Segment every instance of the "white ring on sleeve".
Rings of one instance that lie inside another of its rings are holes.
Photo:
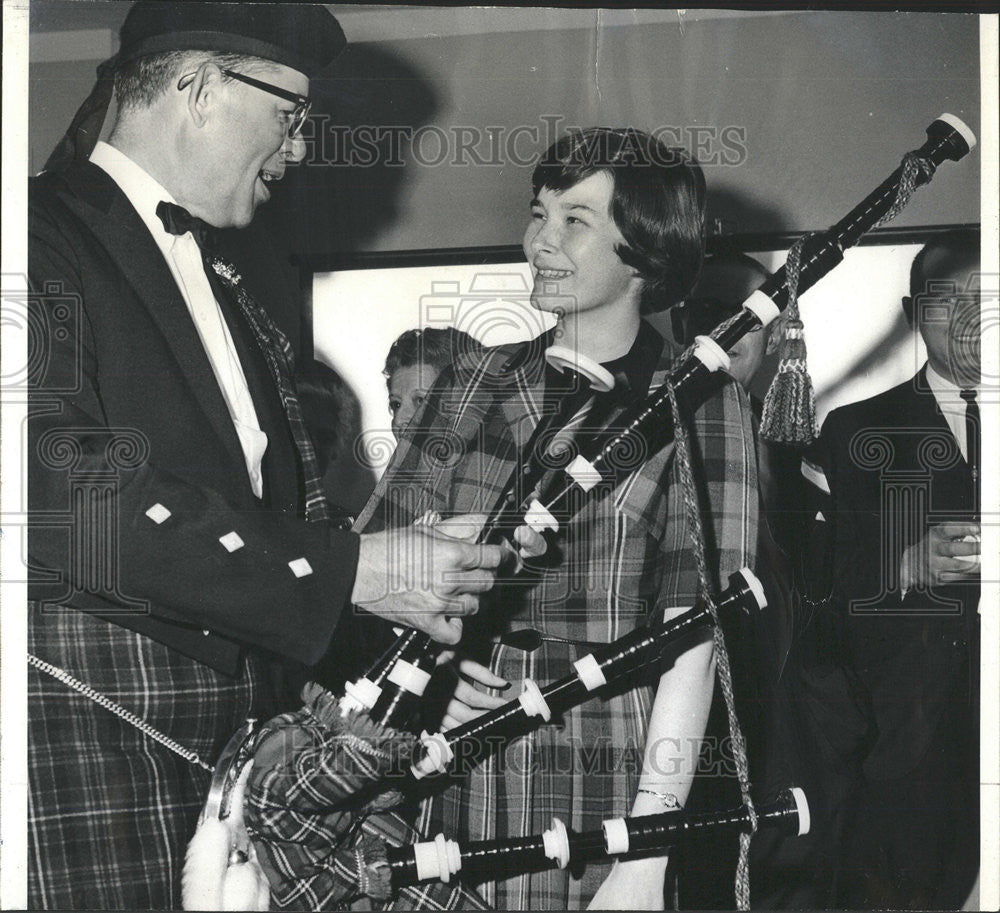
[[[353,710],[370,710],[377,702],[382,692],[382,688],[367,678],[362,678],[355,682],[346,682],[345,687],[345,695],[341,698],[340,705],[342,716]]]
[[[958,132],[966,142],[970,150],[974,149],[977,144],[977,140],[976,136],[969,126],[957,116],[949,113],[942,113],[937,119],[942,121],[948,124]]]
[[[403,659],[398,659],[386,679],[416,696],[422,696],[431,676],[428,672]]]
[[[728,355],[715,340],[708,336],[695,336],[693,355],[707,368],[712,372],[729,369],[731,361]]]
[[[518,699],[528,716],[540,716],[545,722],[549,722],[551,718],[551,710],[537,684],[532,679],[524,679],[523,684],[523,689]]]
[[[552,818],[552,828],[543,832],[543,846],[546,857],[555,860],[560,869],[565,869],[568,864],[570,856],[570,850],[567,830],[565,825],[559,818]]]
[[[439,858],[435,841],[426,841],[413,844],[413,850],[417,876],[420,881],[437,879],[439,875]]]
[[[525,515],[525,524],[531,528],[539,532],[543,532],[548,529],[554,532],[558,531],[559,524],[555,517],[536,499],[530,505]]]
[[[811,826],[811,815],[807,799],[803,790],[798,787],[792,787],[790,790],[794,798],[798,815],[798,835],[801,836],[809,833]]]
[[[445,771],[454,754],[444,735],[439,732],[431,735],[425,730],[421,733],[420,742],[425,754],[418,762],[411,766],[411,772],[415,779],[421,779],[432,773]]]
[[[743,578],[751,592],[757,604],[758,608],[762,610],[768,606],[766,595],[762,584],[758,577],[747,567],[743,567],[738,572]]]

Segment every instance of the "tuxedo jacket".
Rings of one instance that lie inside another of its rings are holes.
[[[858,679],[860,700],[873,723],[864,760],[867,773],[878,776],[900,776],[918,762],[935,729],[954,700],[972,699],[975,686],[979,580],[902,592],[898,582],[901,555],[936,523],[975,520],[971,473],[926,381],[926,367],[916,377],[878,396],[834,410],[824,422],[818,455],[831,489],[834,559],[833,604],[838,611],[841,639],[830,646]],[[965,671],[971,658],[972,674]]]
[[[224,672],[236,672],[241,647],[251,644],[298,662],[312,663],[323,653],[354,585],[358,537],[326,523],[307,523],[303,517],[301,467],[273,380],[245,324],[229,303],[220,301],[268,444],[264,460],[265,498],[257,499],[250,488],[243,453],[211,365],[182,296],[157,245],[124,194],[102,168],[86,163],[29,181],[29,318],[33,333],[29,385],[29,597],[47,605],[47,611],[84,610],[141,633]],[[230,250],[244,284],[294,340],[297,290],[253,229],[230,235]],[[240,258],[236,246],[254,246],[254,256]]]

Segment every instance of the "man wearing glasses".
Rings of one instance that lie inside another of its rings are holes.
[[[263,249],[254,262],[234,263],[213,229],[248,227],[270,188],[305,152],[298,134],[309,109],[309,78],[342,51],[346,41],[336,21],[322,5],[139,2],[121,27],[121,46],[42,175],[30,181],[29,267],[34,325],[47,329],[34,380],[29,436],[30,562],[36,577],[29,586],[29,908],[180,908],[180,868],[209,784],[209,771],[228,740],[248,716],[269,713],[268,657],[309,665],[322,655],[351,604],[453,643],[500,560],[500,550],[447,539],[425,527],[359,536],[331,523],[291,379],[290,346],[271,315],[298,313],[290,289]],[[113,81],[119,114],[108,143],[95,144]]]

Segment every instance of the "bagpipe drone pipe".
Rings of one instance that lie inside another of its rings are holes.
[[[410,770],[414,780],[445,772],[457,760],[460,773],[467,772],[501,741],[526,733],[561,713],[586,701],[598,690],[628,677],[641,667],[656,662],[665,647],[686,637],[693,631],[714,622],[710,609],[703,601],[686,611],[651,628],[638,628],[616,640],[581,657],[573,663],[574,673],[541,688],[531,679],[524,680],[521,696],[458,727],[431,735],[425,732],[421,736],[421,752]],[[717,606],[720,613],[737,609],[749,613],[766,607],[766,598],[760,582],[747,567],[730,576],[728,588],[718,597]]]
[[[640,817],[625,817],[605,820],[600,829],[576,833],[554,817],[550,829],[539,835],[472,842],[461,844],[440,834],[434,840],[388,849],[382,876],[389,875],[389,890],[382,884],[369,889],[369,896],[387,896],[404,886],[435,879],[447,883],[455,876],[472,884],[552,868],[579,867],[588,861],[611,856],[631,856],[665,852],[680,843],[710,832],[745,830],[751,826],[749,809],[741,806],[732,809],[694,813],[677,810]],[[757,827],[779,828],[800,836],[810,831],[810,813],[806,796],[800,788],[792,787],[781,792],[774,801],[756,807]]]

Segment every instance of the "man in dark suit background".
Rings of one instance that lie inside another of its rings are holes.
[[[359,536],[327,521],[310,442],[301,427],[286,340],[274,324],[295,307],[261,249],[244,264],[231,261],[224,245],[215,246],[210,228],[247,227],[272,186],[305,151],[297,132],[308,109],[308,77],[331,61],[346,43],[339,25],[323,6],[137,3],[122,28],[121,50],[83,109],[65,149],[76,156],[30,182],[29,268],[36,324],[52,330],[34,379],[29,426],[32,583],[29,594],[29,907],[172,908],[180,906],[179,873],[215,758],[247,716],[268,709],[267,657],[309,665],[323,654],[349,604],[455,643],[479,593],[490,586],[501,551],[448,539],[425,527]],[[91,152],[84,135],[96,138],[112,74],[120,113],[109,141]],[[69,676],[139,717],[157,737],[72,689]]]
[[[910,294],[902,301],[907,318],[925,340],[927,361],[914,378],[880,395],[832,411],[824,423],[817,454],[832,500],[828,517],[835,551],[831,635],[823,647],[837,670],[838,692],[815,704],[818,726],[843,768],[830,784],[831,794],[843,795],[843,822],[835,841],[837,886],[832,905],[853,908],[957,908],[965,901],[978,871],[978,771],[979,583],[978,424],[980,309],[978,231],[954,231],[921,249],[911,268]]]

